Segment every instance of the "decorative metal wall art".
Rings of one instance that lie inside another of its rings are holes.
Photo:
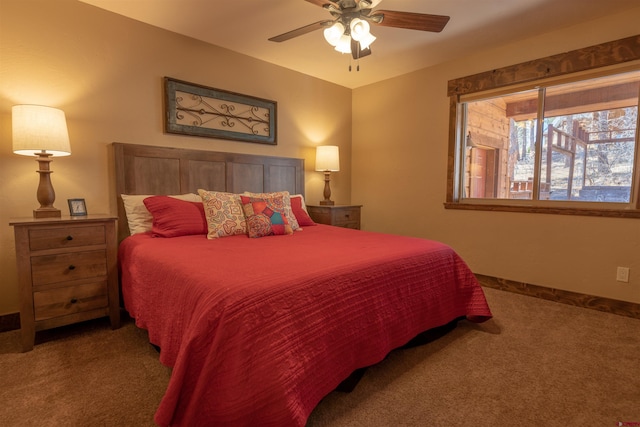
[[[227,139],[266,144],[276,145],[276,102],[199,85],[165,77],[165,132],[171,133]]]

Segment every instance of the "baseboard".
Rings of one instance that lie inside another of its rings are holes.
[[[0,315],[0,332],[4,332],[13,330],[20,329],[20,318],[19,313],[12,313],[4,315]]]
[[[475,275],[482,286],[497,289],[571,305],[610,313],[633,318],[640,319],[640,304],[601,297],[593,296],[574,292],[555,289],[541,286],[488,276],[477,274]]]

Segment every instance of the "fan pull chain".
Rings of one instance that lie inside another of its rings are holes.
[[[360,71],[359,60],[358,58],[356,61],[356,71],[358,72]],[[349,60],[349,65],[348,69],[350,73],[352,70],[351,57]]]

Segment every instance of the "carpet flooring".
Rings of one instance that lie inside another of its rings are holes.
[[[561,304],[489,288],[484,289],[495,319],[479,325],[463,321],[448,335],[426,345],[393,351],[384,361],[368,370],[352,393],[334,392],[325,397],[310,416],[307,427],[466,426],[640,426],[640,320]],[[27,353],[20,353],[19,331],[0,332],[0,427],[29,426],[153,426],[153,415],[168,383],[170,371],[158,362],[158,354],[148,343],[146,334],[125,317],[122,328],[114,331],[109,328],[107,318],[37,333],[35,350]]]

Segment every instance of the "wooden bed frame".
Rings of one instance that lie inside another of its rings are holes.
[[[472,273],[451,249],[442,244],[323,225],[309,228],[297,238],[251,240],[230,237],[214,243],[200,236],[186,236],[175,239],[154,239],[142,234],[125,239],[129,231],[121,194],[150,195],[194,193],[200,188],[231,193],[287,191],[293,194],[304,194],[304,160],[298,159],[113,143],[119,220],[122,295],[130,315],[139,327],[149,330],[150,342],[163,347],[159,360],[179,373],[172,378],[154,419],[161,425],[192,425],[204,416],[220,422],[242,421],[246,425],[265,419],[275,425],[303,425],[316,403],[331,390],[352,391],[369,365],[376,363],[395,347],[420,345],[438,338],[453,329],[461,316],[470,316],[472,321],[485,321],[491,315],[479,285],[473,281]],[[222,260],[218,278],[201,268],[212,260]],[[261,385],[237,382],[239,371],[251,378],[263,378]],[[325,254],[337,241],[348,246],[331,258]],[[414,262],[407,275],[396,274],[408,264],[407,255]],[[282,268],[290,268],[291,258],[299,262],[283,277]],[[394,247],[387,254],[378,249],[386,244]],[[290,350],[283,342],[296,342],[295,352]],[[312,260],[324,260],[320,267],[310,267]],[[300,257],[288,257],[289,251],[298,251]],[[248,266],[255,267],[256,274],[243,270]],[[347,256],[356,249],[360,258]],[[233,357],[234,370],[226,368]],[[442,305],[434,299],[444,294]],[[218,392],[230,398],[220,400]],[[258,332],[265,339],[255,340]],[[200,386],[209,382],[213,388]]]
[[[198,189],[239,193],[246,191],[259,192],[288,191],[292,194],[304,194],[304,159],[277,157],[174,148],[118,143],[113,143],[116,177],[116,190],[118,205],[118,240],[120,241],[130,234],[121,194],[142,195],[162,195],[196,193]]]
[[[113,143],[116,177],[116,188],[118,204],[118,236],[120,241],[129,235],[129,230],[121,194],[151,194],[156,195],[196,193],[199,188],[215,191],[224,191],[232,193],[240,193],[246,191],[257,192],[288,191],[292,194],[304,194],[304,159],[252,155],[129,144]],[[456,319],[446,325],[423,332],[407,343],[405,348],[430,342],[450,332],[460,319]],[[366,368],[356,370],[335,389],[344,392],[351,392],[365,372]]]

